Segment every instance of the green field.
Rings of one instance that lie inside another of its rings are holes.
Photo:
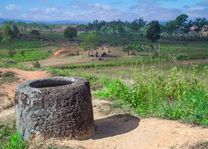
[[[57,46],[55,45],[50,45],[49,43],[45,43],[35,40],[29,40],[17,39],[8,44],[5,44],[1,43],[0,46],[0,67],[10,67],[20,65],[19,62],[23,62],[34,61],[48,58],[52,53],[53,51],[57,49]],[[11,56],[10,51],[10,50],[13,52]]]

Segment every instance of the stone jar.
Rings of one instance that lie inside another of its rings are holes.
[[[28,140],[34,137],[38,134],[42,135],[46,138],[65,138],[82,140],[91,138],[95,134],[94,124],[92,102],[89,82],[84,79],[80,78],[56,77],[51,78],[43,79],[25,82],[18,87],[16,91],[15,100],[16,122],[19,133],[27,140]]]

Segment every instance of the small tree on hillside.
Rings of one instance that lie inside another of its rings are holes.
[[[15,38],[18,37],[20,32],[18,27],[16,26],[18,25],[13,25],[13,34]]]
[[[10,27],[11,26],[6,25],[3,30],[2,38],[2,42],[8,45],[8,48],[9,52],[8,53],[11,58],[15,53],[15,50],[12,50],[11,45],[10,47],[12,39],[14,36],[13,32]]]
[[[64,31],[64,37],[70,40],[71,40],[76,37],[77,37],[77,29],[73,27],[67,27]]]
[[[7,44],[12,40],[13,34],[12,29],[11,31],[10,25],[9,27],[8,25],[4,27],[2,35],[2,42],[6,44]]]
[[[152,21],[149,25],[149,27],[147,31],[147,35],[146,33],[147,38],[153,42],[154,44],[159,38],[160,40],[160,31],[161,33],[160,25],[158,21]]]
[[[183,27],[184,27],[184,26],[188,19],[189,18],[188,15],[184,14],[179,15],[176,19],[176,23],[177,27],[180,27],[178,28]]]
[[[29,33],[32,35],[36,36],[36,37],[40,36],[40,32],[37,30],[33,30]]]
[[[99,43],[98,38],[96,34],[96,33],[91,32],[89,33],[88,33],[84,35],[81,43],[81,47],[86,50],[94,50],[98,47]]]

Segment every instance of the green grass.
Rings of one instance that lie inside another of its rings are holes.
[[[53,33],[47,32],[41,32],[41,38],[45,38],[51,40],[56,40],[60,41],[64,40],[64,36],[62,32],[51,32]]]
[[[132,57],[125,57],[117,58],[101,61],[96,62],[92,62],[80,64],[74,64],[63,66],[57,66],[57,68],[65,69],[69,69],[86,68],[95,68],[110,67],[127,66],[133,66],[145,64],[151,64],[151,63],[155,64],[159,64],[163,62],[167,61],[167,59],[162,57],[144,56],[136,56]]]
[[[55,46],[48,45],[47,43],[45,44],[38,41],[32,41],[20,39],[17,39],[11,42],[10,49],[14,50],[13,55],[11,55],[8,49],[9,48],[8,46],[4,44],[0,44],[0,67],[20,67],[22,68],[18,62],[21,62],[34,61],[48,58],[51,54],[57,47]]]
[[[47,43],[39,42],[41,41],[32,40],[16,39],[12,41],[10,42],[12,43],[9,43],[11,48],[19,50],[17,49],[26,49],[35,48],[39,48],[48,46],[48,44]],[[3,50],[8,50],[8,45],[6,44],[0,43],[0,51]]]
[[[208,108],[208,93],[205,86],[203,85],[203,81],[193,75],[189,75],[180,70],[176,68],[171,69],[173,70],[169,70],[164,73],[155,69],[137,74],[133,84],[129,86],[129,85],[124,83],[120,80],[113,80],[109,83],[101,90],[97,91],[96,95],[101,98],[107,99],[118,100],[124,104],[129,104],[140,116],[147,117],[159,117],[174,120],[181,120],[181,121],[193,124],[200,125],[208,126]]]
[[[26,54],[22,55],[19,53],[15,54],[12,58],[14,61],[18,62],[22,62],[31,61],[44,59],[50,56],[51,53],[47,51],[35,50],[31,50],[33,51],[25,51],[25,53]]]
[[[25,65],[21,63],[18,63],[13,60],[9,58],[2,58],[4,59],[0,59],[0,68],[16,68],[24,70],[31,70],[31,68],[29,68]]]
[[[90,81],[92,90],[96,90],[97,89],[102,88],[105,83],[108,82],[108,78],[105,74],[101,75],[103,74],[96,75],[90,72],[85,71],[79,70],[81,69],[75,70],[73,70],[73,71],[69,69],[62,69],[54,68],[50,67],[50,68],[45,69],[52,74],[58,76],[64,76],[77,77],[81,77],[85,78]]]
[[[188,68],[184,67],[179,68],[175,67],[169,69],[165,69],[153,68],[150,66],[145,65],[140,67],[139,66],[131,67],[114,67],[110,68],[106,67],[98,68],[82,68],[66,69],[50,68],[49,71],[56,75],[67,76],[74,76],[87,78],[90,82],[95,95],[101,99],[111,100],[116,103],[120,105],[127,105],[131,107],[139,116],[146,117],[156,117],[174,120],[178,120],[184,122],[196,125],[208,126],[208,108],[208,88],[207,84],[208,80],[204,78],[208,75],[207,67],[201,68],[202,66]]]
[[[11,128],[3,125],[0,125],[0,149],[25,149],[27,148],[27,144],[26,141],[24,141],[18,133],[18,132],[15,131],[15,128]]]
[[[204,42],[197,42],[189,43],[189,42],[185,44],[176,44],[172,43],[164,44],[166,43],[162,44],[161,45],[161,54],[164,56],[176,56],[178,54],[184,54],[188,56],[190,60],[191,59],[195,59],[206,58],[208,57],[208,43]]]
[[[183,54],[188,56],[184,59],[193,59],[208,58],[208,42],[202,41],[191,41],[175,40],[160,39],[158,42],[159,43],[161,47],[161,51],[160,51],[162,56],[170,58],[171,57],[175,57],[179,54]],[[152,43],[145,38],[143,38],[135,36],[136,37],[130,36],[131,37],[126,36],[122,36],[110,35],[112,36],[106,35],[100,35],[99,37],[100,41],[108,44],[112,46],[122,46],[126,47],[127,46],[131,43],[133,43],[134,47],[136,48],[131,50],[137,51],[140,49],[141,45],[150,46]]]
[[[1,60],[0,60],[1,62],[6,59],[9,59],[14,61],[15,62],[21,62],[32,61],[44,59],[50,56],[51,54],[51,52],[44,50],[37,49],[33,49],[31,50],[25,50],[23,55],[22,53],[21,55],[21,51],[16,51],[14,55],[13,56],[9,56],[9,54],[7,53],[3,54],[0,56]]]

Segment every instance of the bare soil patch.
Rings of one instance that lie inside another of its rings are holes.
[[[95,61],[99,61],[99,57],[89,57],[88,55],[88,51],[85,50],[81,48],[76,45],[69,43],[64,43],[66,44],[61,44],[59,49],[53,53],[53,54],[50,58],[42,60],[39,61],[42,67],[53,66],[61,66],[71,64],[78,64],[91,62]],[[102,53],[106,53],[106,55],[102,58],[103,60],[114,59],[118,57],[128,56],[127,55],[127,53],[122,51],[120,47],[106,47],[102,48],[98,48],[97,50],[93,51],[95,55],[95,51],[96,51],[101,55]],[[32,67],[32,62],[24,62],[24,64],[30,67]],[[79,55],[77,55],[77,53],[78,51]],[[111,53],[108,53],[109,52]]]
[[[199,142],[208,141],[208,129],[203,128],[199,127],[194,127],[190,125],[182,124],[180,122],[165,120],[154,118],[141,119],[141,120],[137,117],[126,113],[120,109],[111,109],[111,102],[97,100],[93,100],[94,108],[94,113],[96,128],[96,135],[92,139],[79,141],[75,140],[61,140],[53,139],[46,141],[42,141],[42,144],[38,147],[55,146],[60,148],[89,149],[126,149],[126,147],[134,149],[148,149],[152,148],[156,149],[179,148],[185,149],[194,147],[200,145]],[[120,114],[117,114],[118,110]],[[35,143],[40,143],[41,141]]]
[[[0,69],[0,72],[7,73],[11,73],[15,74],[15,77],[19,79],[13,79],[12,81],[10,80],[0,84],[0,111],[3,111],[1,110],[6,109],[13,106],[14,97],[16,88],[18,84],[22,82],[27,80],[31,80],[40,78],[44,78],[50,76],[47,72],[39,71],[25,71],[17,69]]]

